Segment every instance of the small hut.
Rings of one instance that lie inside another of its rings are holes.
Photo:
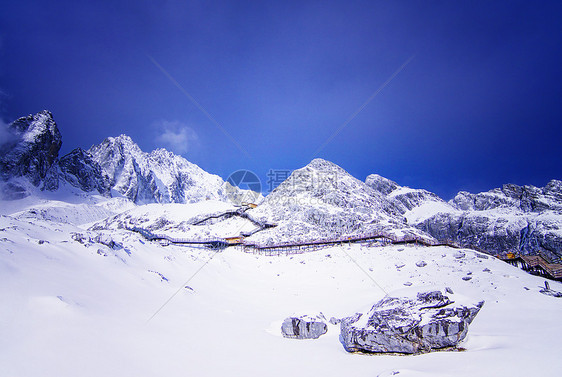
[[[243,238],[245,237],[241,236],[236,236],[234,237],[229,237],[225,238],[226,243],[227,243],[230,245],[237,245],[242,244]]]

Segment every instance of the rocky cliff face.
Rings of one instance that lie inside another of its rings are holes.
[[[541,188],[533,186],[520,186],[512,184],[506,184],[502,188],[495,189],[485,193],[473,194],[465,192],[459,192],[451,202],[452,205],[461,210],[471,210],[482,211],[500,208],[510,208],[519,210],[526,213],[531,212],[541,213],[549,210],[558,211],[562,211],[562,182],[557,180],[551,180],[545,187]]]
[[[407,219],[408,223],[442,241],[453,241],[465,246],[477,248],[493,254],[505,254],[509,252],[528,254],[540,251],[555,262],[562,256],[562,181],[553,180],[542,188],[531,186],[519,186],[511,184],[487,192],[476,194],[461,191],[448,203],[432,193],[425,190],[413,189],[402,187],[392,181],[377,175],[367,177],[366,183],[386,198],[397,211]]]
[[[17,119],[9,127],[9,133],[12,137],[0,147],[0,172],[2,180],[6,182],[3,186],[2,191],[4,199],[20,199],[30,194],[27,182],[42,190],[55,191],[63,184],[67,183],[85,192],[96,191],[104,195],[109,195],[108,179],[102,172],[99,164],[92,160],[88,153],[80,149],[76,149],[59,160],[58,156],[62,143],[62,137],[50,111],[44,110],[42,112]]]
[[[30,115],[18,119],[9,125],[8,132],[11,134],[12,138],[0,146],[0,176],[4,182],[14,177],[26,177],[34,186],[39,186],[46,176],[48,171],[56,160],[62,143],[61,135],[53,118],[49,111],[45,110],[34,115]]]
[[[554,180],[542,188],[531,186],[504,185],[501,189],[495,189],[484,193],[474,194],[460,192],[450,203],[457,211],[446,213],[437,213],[429,216],[418,224],[419,228],[430,233],[437,238],[445,238],[458,242],[463,245],[478,247],[490,253],[504,254],[510,252],[528,254],[540,251],[555,262],[562,256],[562,182]]]
[[[91,155],[79,147],[68,154],[64,156],[59,160],[60,174],[61,179],[67,182],[73,186],[87,192],[96,191],[105,196],[110,196],[110,190],[109,177],[103,172],[101,167],[97,162],[93,160]]]

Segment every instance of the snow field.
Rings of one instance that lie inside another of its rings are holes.
[[[85,246],[71,239],[72,225],[40,221],[31,223],[2,216],[0,223],[0,266],[0,299],[4,304],[0,310],[0,371],[7,376],[54,376],[77,375],[85,376],[192,375],[202,376],[233,375],[302,376],[311,375],[340,376],[351,372],[367,375],[387,375],[396,370],[403,376],[444,375],[467,376],[508,375],[519,376],[534,375],[539,364],[542,376],[555,375],[560,365],[555,345],[562,334],[562,326],[557,319],[562,301],[538,293],[543,281],[493,258],[481,259],[471,250],[398,246],[384,247],[340,246],[300,255],[273,257],[246,254],[233,247],[215,254],[211,250],[174,246],[162,247],[125,231],[117,231],[113,237],[123,243],[126,249],[112,250],[100,244]],[[280,337],[280,321],[291,315],[323,313],[327,318],[347,316],[359,311],[363,312],[386,294],[376,284],[388,292],[404,289],[407,282],[413,283],[409,289],[449,286],[456,292],[476,300],[484,299],[486,303],[472,324],[462,352],[441,352],[416,356],[371,356],[346,353],[338,340],[339,327],[330,325],[327,334],[316,340],[293,340]],[[173,298],[151,320],[146,322],[174,294]],[[424,268],[415,265],[420,259],[428,263]],[[553,289],[561,290],[561,284],[550,282]],[[107,257],[97,253],[98,249],[103,249]]]

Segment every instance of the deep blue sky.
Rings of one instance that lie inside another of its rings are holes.
[[[459,190],[484,191],[507,183],[545,185],[551,178],[562,179],[561,153],[562,141],[562,2],[558,1],[343,1],[339,2],[319,1],[35,1],[4,1],[0,13],[0,71],[1,115],[5,122],[46,108],[52,111],[63,135],[63,154],[78,146],[87,148],[109,136],[128,134],[147,152],[161,145],[173,149],[206,170],[226,178],[232,171],[244,168],[255,171],[265,182],[268,169],[294,169],[304,166],[315,156],[333,161],[363,181],[369,173],[378,173],[407,186],[427,189],[449,199]],[[411,56],[411,62],[316,156],[315,151]],[[245,154],[166,76],[151,57],[239,143]]]

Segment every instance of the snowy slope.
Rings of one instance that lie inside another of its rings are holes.
[[[214,239],[238,236],[243,232],[249,232],[256,229],[256,225],[247,219],[239,216],[230,215],[240,209],[226,202],[216,201],[204,201],[195,203],[185,204],[170,203],[166,204],[150,204],[136,207],[91,225],[91,230],[108,230],[142,228],[155,234],[168,236],[174,238],[196,240]]]
[[[80,225],[96,222],[116,214],[135,207],[134,203],[125,198],[116,196],[112,198],[85,192],[67,183],[62,183],[58,190],[53,192],[40,190],[27,182],[29,195],[22,199],[16,200],[0,200],[0,215],[7,215],[31,221],[38,220],[48,220],[57,223]]]
[[[72,225],[40,220],[30,222],[2,216],[0,220],[0,299],[4,304],[0,306],[0,369],[5,376],[138,376],[142,375],[193,376],[245,375],[250,376],[340,376],[348,374],[379,376],[399,375],[404,376],[556,376],[562,364],[556,344],[562,335],[559,318],[561,300],[538,293],[543,281],[491,257],[487,259],[469,250],[460,251],[442,247],[336,247],[302,255],[273,257],[245,254],[233,247],[216,254],[209,250],[172,246],[164,248],[127,231],[113,231],[110,236],[123,248],[111,248],[95,240],[75,241],[71,233],[83,231]],[[468,338],[463,342],[464,352],[441,352],[416,356],[372,356],[346,353],[340,343],[338,326],[329,325],[328,333],[317,340],[303,341],[281,338],[280,323],[289,315],[322,313],[327,317],[342,317],[367,309],[387,293],[402,289],[405,283],[412,284],[409,289],[450,286],[457,293],[486,303],[470,327]],[[428,263],[423,269],[415,266],[420,259]],[[562,284],[551,282],[552,289],[562,290]]]

